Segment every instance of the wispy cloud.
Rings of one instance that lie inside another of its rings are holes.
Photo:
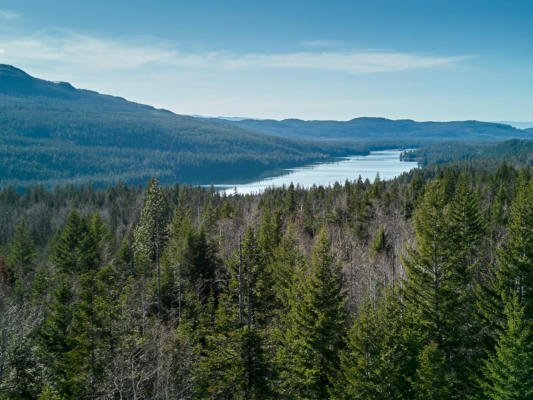
[[[355,50],[335,51],[312,51],[281,53],[235,53],[222,51],[208,52],[184,52],[175,48],[170,44],[162,45],[155,42],[151,43],[135,44],[69,33],[59,35],[40,35],[14,40],[0,40],[3,51],[1,58],[4,62],[28,64],[34,64],[38,62],[65,63],[77,68],[105,71],[130,70],[146,66],[197,69],[224,70],[301,69],[343,72],[353,74],[381,73],[453,65],[468,57],[462,56],[444,56],[424,55],[391,51],[359,51]]]
[[[7,21],[11,21],[16,19],[20,17],[20,14],[14,11],[10,10],[4,10],[0,9],[0,20]]]
[[[301,42],[301,45],[306,47],[319,48],[325,48],[338,47],[344,45],[344,43],[340,41],[330,40],[312,40],[308,41],[305,41]]]

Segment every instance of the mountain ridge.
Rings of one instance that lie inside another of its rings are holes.
[[[284,137],[306,139],[381,140],[407,140],[428,142],[458,140],[456,141],[501,141],[515,138],[522,139],[528,139],[533,138],[530,131],[518,129],[506,124],[473,120],[441,122],[437,121],[426,121],[420,122],[410,119],[393,120],[381,117],[358,117],[347,121],[286,119],[280,120],[269,119],[265,120],[247,119],[238,121],[224,120],[216,120],[220,123],[243,127],[268,134],[277,135]]]
[[[83,89],[77,89],[66,83],[56,83],[35,78],[15,67],[3,65],[0,70],[0,186],[13,185],[18,187],[41,183],[51,186],[57,183],[97,183],[103,186],[122,180],[131,183],[145,183],[153,174],[166,183],[182,182],[208,184],[212,182],[251,179],[272,170],[332,159],[339,156],[368,153],[369,148],[360,144],[322,143],[290,139],[258,133],[242,127],[222,125],[214,122],[182,115]]]

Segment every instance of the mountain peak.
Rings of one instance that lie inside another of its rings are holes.
[[[22,70],[11,65],[5,64],[0,64],[0,75],[2,75],[9,76],[13,78],[17,77],[22,78],[31,78],[31,76]]]

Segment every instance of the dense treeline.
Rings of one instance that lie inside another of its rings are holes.
[[[485,168],[492,166],[491,170],[494,170],[501,164],[502,160],[517,166],[522,165],[533,165],[533,140],[529,140],[512,139],[499,143],[463,143],[459,144],[456,142],[442,143],[425,146],[402,153],[402,160],[416,161],[423,165],[431,165],[462,161],[465,160],[474,160]]]
[[[304,190],[294,186],[269,190],[260,196],[224,196],[212,190],[182,186],[161,186],[152,178],[145,190],[120,184],[99,191],[89,187],[59,186],[51,192],[36,186],[21,194],[10,188],[0,192],[2,227],[0,266],[0,398],[11,399],[241,399],[528,399],[533,389],[533,179],[528,169],[518,170],[504,163],[493,173],[474,168],[419,169],[391,182],[358,181]]]
[[[152,176],[157,176],[164,182],[184,181],[194,183],[230,182],[237,179],[251,179],[280,169],[314,162],[331,160],[335,157],[353,154],[367,154],[372,147],[365,143],[314,142],[288,139],[253,133],[240,128],[223,126],[201,120],[160,111],[149,112],[105,112],[74,108],[72,104],[46,100],[36,104],[0,104],[0,187],[12,185],[20,188],[42,183],[50,189],[56,182],[78,184],[89,182],[98,187],[105,187],[121,180],[135,184],[144,183]]]
[[[376,142],[383,141],[393,141],[397,143],[425,144],[448,141],[463,142],[467,141],[488,142],[496,142],[512,138],[531,139],[532,130],[521,130],[506,124],[477,121],[460,121],[438,122],[433,121],[421,122],[407,119],[397,120],[375,117],[361,117],[346,121],[310,120],[288,119],[279,121],[275,120],[249,119],[228,121],[218,119],[214,120],[227,125],[242,127],[256,131],[291,138],[314,139],[363,140]]]

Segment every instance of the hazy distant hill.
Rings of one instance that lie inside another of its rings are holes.
[[[456,140],[461,141],[500,141],[515,138],[533,138],[533,131],[526,132],[505,124],[474,121],[436,122],[418,122],[411,120],[391,120],[383,118],[365,118],[356,118],[349,121],[305,121],[297,119],[275,120],[261,120],[249,119],[238,121],[217,120],[222,124],[246,128],[265,133],[291,138],[318,139],[341,139],[377,141],[384,140],[395,140],[415,143]]]
[[[439,164],[467,160],[488,160],[496,169],[504,160],[517,166],[533,165],[533,140],[529,140],[511,139],[503,142],[493,143],[465,143],[459,147],[456,143],[441,143],[425,146],[403,154],[403,160],[418,161],[421,165]]]
[[[145,182],[151,175],[155,175],[165,182],[209,183],[215,181],[251,178],[273,169],[328,159],[332,157],[357,152],[366,153],[367,147],[358,144],[322,143],[287,139],[253,132],[244,128],[220,124],[203,119],[179,115],[92,91],[77,89],[65,82],[56,83],[34,78],[19,69],[6,65],[0,65],[0,186],[42,183],[49,185],[60,182],[108,184],[119,179],[132,183]]]

